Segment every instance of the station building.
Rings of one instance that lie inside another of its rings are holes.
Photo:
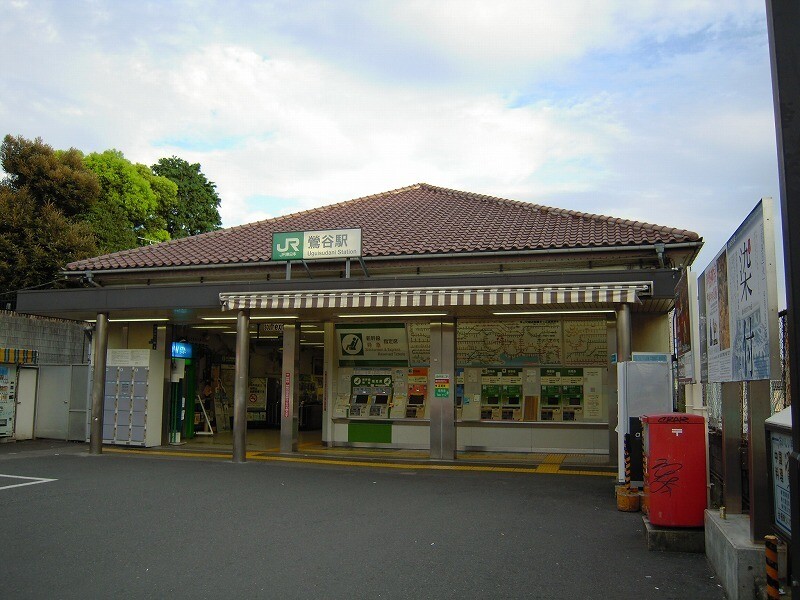
[[[20,293],[19,312],[95,322],[94,416],[87,419],[87,436],[115,444],[155,446],[210,433],[231,444],[234,460],[244,460],[259,428],[279,428],[281,452],[297,452],[302,430],[314,431],[320,445],[422,449],[435,459],[452,459],[464,451],[583,453],[616,456],[617,385],[615,364],[638,352],[669,353],[676,283],[701,250],[702,240],[695,232],[419,184],[254,223],[70,263],[64,274],[78,288]]]

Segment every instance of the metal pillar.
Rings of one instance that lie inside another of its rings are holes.
[[[281,424],[280,437],[280,453],[297,453],[299,433],[299,388],[298,384],[300,341],[300,323],[284,324],[283,333],[282,390]]]
[[[766,451],[766,441],[765,420],[771,416],[770,385],[770,380],[746,382],[748,389],[748,428],[749,474],[750,521],[751,541],[756,542],[763,541],[764,537],[772,532],[770,506],[769,481],[768,473],[770,468]]]
[[[631,360],[631,321],[630,308],[628,304],[623,304],[618,306],[616,313],[617,321],[617,362],[625,362]]]
[[[789,380],[797,390],[800,380],[800,291],[800,191],[800,115],[796,109],[800,104],[800,74],[797,67],[800,61],[800,5],[797,1],[779,0],[766,0],[772,74],[773,96],[777,138],[787,305],[787,324],[790,333],[788,353],[789,359]],[[800,494],[800,402],[792,400],[792,450],[789,461],[790,491],[793,506],[797,507]],[[794,549],[791,553],[791,583],[792,595],[800,596],[800,510],[791,510],[792,545]]]
[[[455,387],[456,389],[456,338],[455,334],[456,326],[454,321],[431,322],[430,335],[430,367],[428,379],[430,418],[430,458],[442,460],[454,460],[456,456]]]
[[[106,371],[106,360],[108,344],[108,313],[98,313],[93,340],[94,346],[93,360],[92,405],[92,418],[90,432],[90,454],[97,455],[102,453],[103,424]]]
[[[235,367],[235,381],[233,415],[233,462],[242,463],[246,461],[247,398],[249,382],[249,310],[239,310],[237,317],[237,325]]]
[[[323,393],[323,418],[322,441],[323,446],[333,446],[333,424],[332,419],[333,409],[332,402],[335,402],[337,381],[335,376],[336,370],[336,357],[335,326],[333,322],[324,322]]]
[[[730,514],[742,514],[742,475],[740,450],[742,437],[742,409],[741,382],[727,382],[721,384],[722,392],[722,421],[723,439],[722,443],[723,501],[726,511]]]

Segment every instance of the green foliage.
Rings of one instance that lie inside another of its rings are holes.
[[[89,257],[96,254],[95,238],[90,228],[80,220],[91,210],[100,194],[100,186],[94,175],[84,167],[82,153],[73,149],[59,153],[38,139],[32,141],[7,135],[0,147],[0,161],[7,175],[0,185],[0,214],[4,215],[0,223],[0,289],[3,301],[13,301],[15,290],[51,283],[58,279],[60,270],[69,262]]]
[[[0,186],[0,213],[5,216],[0,222],[0,288],[3,292],[2,301],[9,301],[13,299],[8,292],[52,282],[58,278],[60,270],[69,262],[92,256],[96,251],[93,234],[87,224],[69,219],[54,203],[48,202],[41,205],[27,189],[15,190],[8,186]]]
[[[176,204],[177,186],[167,179],[153,174],[146,166],[130,163],[120,151],[108,150],[102,153],[93,153],[86,156],[85,164],[97,177],[100,183],[101,193],[99,201],[94,205],[87,218],[98,239],[98,244],[102,252],[113,252],[139,246],[150,241],[164,241],[170,238],[163,215]]]
[[[68,217],[85,214],[99,197],[100,187],[96,177],[83,165],[83,154],[75,149],[64,151],[55,151],[39,138],[31,141],[19,136],[6,135],[0,148],[0,163],[7,176],[2,184],[15,190],[26,190],[38,208],[50,202]]]
[[[220,202],[215,183],[209,181],[201,171],[199,164],[191,164],[181,158],[174,156],[170,158],[162,158],[152,168],[153,173],[167,178],[177,184],[177,202],[162,213],[166,223],[166,228],[173,238],[184,237],[219,229],[222,224],[218,209]]]
[[[75,149],[57,151],[38,138],[32,141],[19,136],[6,135],[0,147],[0,164],[7,175],[0,183],[0,210],[4,217],[0,224],[0,299],[8,301],[10,291],[53,283],[67,263],[104,253],[109,253],[204,232],[219,228],[221,221],[218,210],[220,202],[214,183],[208,181],[200,170],[200,164],[191,164],[177,157],[161,159],[152,169],[144,165],[131,163],[117,149],[85,155]]]

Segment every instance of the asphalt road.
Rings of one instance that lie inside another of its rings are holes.
[[[639,514],[617,512],[611,478],[534,474],[422,471],[254,462],[239,465],[223,461],[110,454],[89,457],[84,444],[36,443],[0,444],[0,596],[6,600],[22,598],[462,598],[713,599],[725,597],[703,554],[647,552]],[[9,475],[55,479],[40,484],[3,488],[32,480],[13,479]]]

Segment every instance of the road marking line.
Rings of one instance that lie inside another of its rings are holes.
[[[57,481],[57,479],[42,478],[21,476],[14,475],[0,474],[0,478],[8,478],[30,480],[24,483],[15,484],[4,486],[0,486],[0,490],[8,489],[25,486],[33,485],[50,482]]]

